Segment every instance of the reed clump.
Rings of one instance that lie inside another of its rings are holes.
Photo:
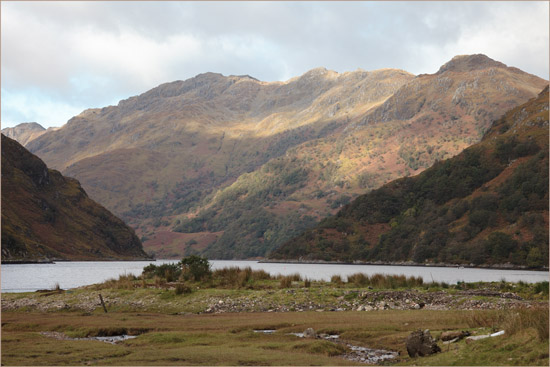
[[[284,288],[288,288],[292,287],[292,282],[298,282],[302,281],[302,276],[298,273],[288,275],[284,276],[285,275],[279,275],[278,278],[280,282],[279,286],[282,290]]]
[[[212,281],[222,287],[231,288],[253,287],[256,282],[264,280],[271,280],[272,278],[270,274],[263,270],[253,270],[249,267],[243,268],[243,269],[236,267],[230,267],[213,271],[212,276]]]
[[[388,289],[405,288],[410,288],[423,286],[424,284],[422,277],[418,277],[401,275],[391,275],[379,274],[379,273],[369,276],[363,273],[355,273],[347,277],[347,283],[355,286],[362,287],[370,286],[374,288],[384,288]],[[330,281],[337,284],[339,283],[332,281]]]
[[[343,281],[341,276],[339,275],[334,275],[332,276],[330,281],[331,283],[339,286],[343,284]]]

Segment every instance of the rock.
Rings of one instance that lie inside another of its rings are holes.
[[[425,356],[433,354],[441,351],[441,350],[432,337],[429,330],[422,331],[418,330],[413,332],[407,337],[406,344],[406,348],[408,353],[410,357]]]
[[[307,328],[304,332],[303,334],[305,338],[316,338],[317,335],[313,328]]]
[[[473,341],[484,339],[486,338],[499,336],[504,335],[505,331],[504,330],[491,334],[482,335],[474,336],[468,336],[466,339],[466,343],[469,343]]]
[[[444,341],[448,341],[456,338],[461,339],[470,335],[470,333],[466,331],[446,331],[441,334],[440,339]]]

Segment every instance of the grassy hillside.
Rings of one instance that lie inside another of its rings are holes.
[[[361,196],[346,206],[334,216],[324,220],[316,227],[291,240],[270,256],[275,259],[331,260],[346,261],[413,261],[418,263],[499,264],[508,263],[536,268],[548,265],[548,87],[536,98],[511,110],[493,124],[481,142],[467,149],[456,157],[438,163],[418,176],[396,180],[368,194]]]
[[[57,171],[48,169],[45,164],[15,141],[2,135],[2,261],[61,260],[142,259],[147,258],[134,231],[104,208],[90,199],[82,188],[77,180],[63,176]]]

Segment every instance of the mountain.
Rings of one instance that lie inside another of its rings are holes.
[[[450,157],[479,141],[491,122],[504,111],[534,97],[547,81],[495,61],[483,55],[457,56],[435,74],[415,76],[402,70],[388,69],[338,73],[320,67],[285,82],[263,82],[248,76],[226,76],[206,72],[188,80],[163,84],[141,95],[121,101],[118,105],[84,111],[58,130],[45,133],[27,144],[28,148],[51,166],[79,180],[90,195],[132,225],[148,250],[162,257],[180,257],[183,253],[198,252],[213,258],[247,258],[263,256],[359,195],[399,177],[417,174],[438,160]]]
[[[326,216],[335,213],[342,206],[358,195],[400,177],[418,174],[436,161],[454,156],[467,147],[479,141],[494,119],[507,110],[537,95],[547,82],[514,68],[510,68],[483,55],[456,56],[435,74],[417,76],[404,84],[382,103],[353,118],[329,135],[299,145],[288,150],[285,155],[269,161],[258,170],[242,176],[230,186],[221,189],[203,203],[203,209],[189,218],[183,217],[174,229],[190,235],[217,235],[206,247],[198,236],[194,248],[213,258],[245,258],[265,255]]]
[[[37,157],[29,152],[16,141],[2,135],[1,147],[2,161],[2,211],[1,216],[2,234],[2,261],[71,260],[135,260],[149,258],[144,252],[141,244],[134,231],[104,208],[90,199],[77,180],[63,176],[57,171],[51,170]]]
[[[510,264],[538,268],[548,266],[548,240],[549,212],[548,179],[549,95],[547,86],[537,97],[512,109],[493,123],[481,142],[470,147],[457,156],[440,162],[417,176],[395,180],[370,193],[360,196],[340,210],[335,216],[327,218],[314,228],[289,241],[270,255],[274,259],[288,259],[346,261],[441,263],[486,265]]]
[[[28,123],[22,123],[12,128],[5,128],[1,130],[1,133],[8,137],[17,141],[24,146],[30,141],[44,133],[47,130],[39,124],[35,122]]]
[[[200,202],[218,188],[228,186],[243,174],[254,171],[271,159],[286,154],[288,149],[307,141],[329,135],[349,119],[382,102],[413,76],[405,71],[389,69],[370,72],[359,71],[340,74],[320,68],[285,82],[265,83],[247,76],[224,76],[212,73],[202,74],[188,80],[164,84],[141,95],[122,101],[116,106],[84,111],[58,130],[46,133],[28,144],[27,148],[44,159],[47,164],[60,170],[66,175],[78,178],[91,196],[132,224],[144,235],[160,221],[156,218],[192,213]],[[162,222],[172,220],[166,217]]]

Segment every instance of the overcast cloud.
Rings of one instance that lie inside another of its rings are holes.
[[[85,109],[117,104],[119,100],[142,93],[164,82],[183,80],[208,71],[231,75],[247,74],[265,81],[286,80],[320,66],[340,72],[362,69],[399,68],[416,74],[436,72],[442,64],[459,54],[483,53],[494,59],[547,79],[549,70],[549,2],[299,2],[16,2],[1,2],[1,91],[2,127],[14,126],[19,123],[35,121],[46,127],[59,126]]]

